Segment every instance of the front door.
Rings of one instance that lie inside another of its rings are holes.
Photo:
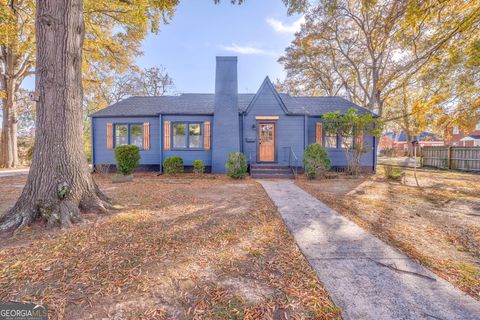
[[[259,123],[259,137],[258,141],[259,145],[258,150],[259,148],[259,162],[275,162],[275,123]]]

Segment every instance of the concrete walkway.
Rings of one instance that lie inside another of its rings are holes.
[[[11,169],[13,170],[8,170],[0,171],[0,177],[5,177],[12,176],[23,175],[28,174],[29,170],[30,169]]]
[[[433,319],[454,320],[480,319],[480,303],[468,296],[401,253],[365,231],[289,181],[271,181],[261,180],[260,182],[274,203],[301,250],[317,273],[320,280],[330,294],[336,305],[341,308],[344,319]]]

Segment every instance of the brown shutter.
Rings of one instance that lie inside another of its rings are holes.
[[[316,125],[316,144],[322,145],[322,124],[321,122],[317,122]]]
[[[113,124],[111,123],[107,123],[107,149],[109,150],[113,149]]]
[[[210,121],[205,121],[204,124],[204,150],[210,150],[211,146],[210,147],[211,136]]]
[[[143,149],[145,150],[149,150],[150,148],[150,126],[149,122],[145,122],[143,125]]]
[[[172,122],[168,121],[164,121],[164,150],[170,150],[171,148],[170,143],[171,145],[171,139],[170,135],[171,131],[170,124]]]
[[[363,142],[364,138],[363,133],[363,129],[359,130],[357,130],[356,140],[357,146],[360,146],[358,147],[363,148]]]

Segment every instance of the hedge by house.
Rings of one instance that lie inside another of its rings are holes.
[[[114,153],[115,151],[116,167],[117,171],[124,175],[129,175],[133,173],[139,164],[140,157],[139,148],[134,145],[123,145],[115,148]]]
[[[325,174],[325,172],[329,170],[331,165],[331,162],[325,149],[319,144],[311,144],[304,150],[304,167],[306,176],[310,179],[316,178]]]
[[[231,152],[229,155],[226,163],[227,175],[232,178],[236,179],[240,179],[245,177],[247,172],[247,162],[246,158],[244,154],[240,152]]]
[[[173,157],[166,158],[163,163],[164,172],[167,174],[176,174],[183,173],[184,171],[184,163],[182,158],[178,156],[171,156]]]
[[[194,174],[201,175],[205,173],[205,163],[201,160],[194,160],[193,163],[193,170]]]

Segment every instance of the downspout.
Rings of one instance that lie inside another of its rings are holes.
[[[377,137],[373,136],[373,167],[372,169],[373,173],[376,173],[376,163],[377,161],[376,138]]]
[[[160,162],[159,167],[159,172],[162,173],[163,173],[163,149],[164,151],[163,142],[163,133],[162,118],[162,114],[159,114],[159,123],[160,147],[159,158]]]
[[[241,115],[241,124],[240,131],[241,129],[240,136],[240,150],[243,154],[244,152],[244,122],[245,112],[242,112]]]
[[[305,150],[307,146],[308,132],[308,121],[306,113],[304,116],[304,146],[303,150]]]
[[[306,150],[308,142],[308,116],[306,113],[304,116],[304,146],[303,151],[302,153]],[[302,159],[301,166],[303,169],[303,154],[302,155]],[[295,169],[298,170],[298,168]]]
[[[94,119],[95,118],[91,117],[91,147],[90,145],[91,150],[91,154],[92,168],[91,172],[93,173],[95,170],[95,155],[94,140],[95,142],[94,135]]]

